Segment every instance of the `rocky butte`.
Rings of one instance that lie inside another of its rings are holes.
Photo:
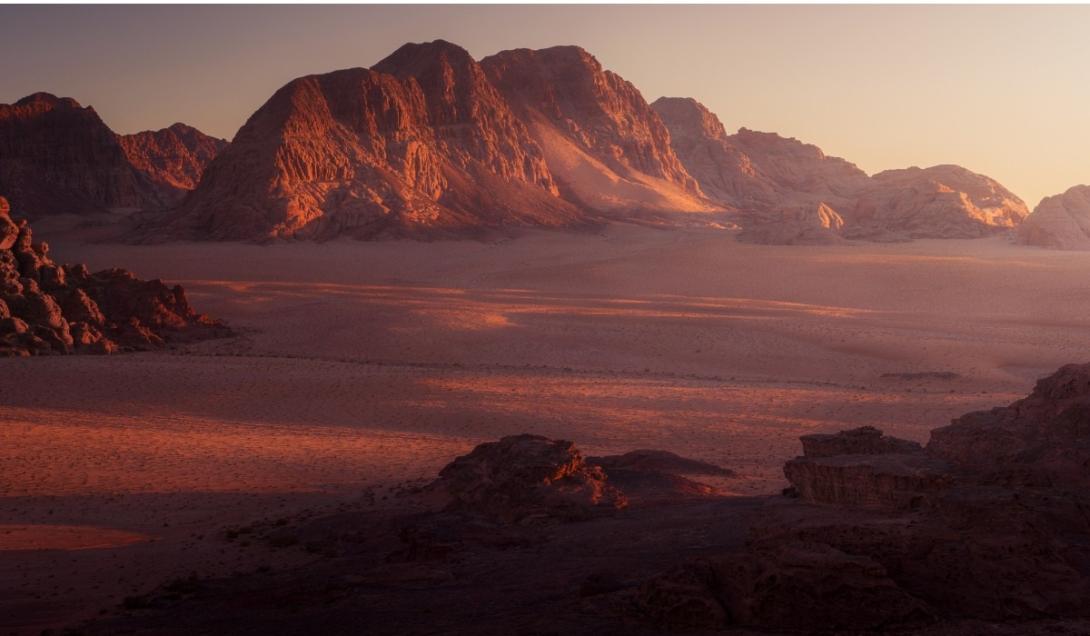
[[[15,209],[39,216],[70,214],[84,215],[116,211],[161,210],[175,203],[196,184],[205,165],[227,142],[211,138],[190,127],[178,124],[162,131],[118,136],[104,123],[92,107],[84,107],[71,98],[60,98],[47,93],[36,93],[11,104],[0,104],[0,191],[5,192]]]

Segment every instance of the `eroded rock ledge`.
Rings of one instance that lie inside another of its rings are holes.
[[[25,220],[13,221],[8,201],[0,196],[0,356],[24,356],[45,354],[100,353],[158,348],[171,341],[200,339],[227,335],[230,331],[220,322],[198,313],[191,307],[181,286],[169,287],[160,280],[145,281],[137,278],[129,271],[115,268],[92,273],[83,265],[59,265],[51,259],[48,243],[34,243],[31,229]]]
[[[1070,365],[1039,381],[1031,396],[1002,408],[968,414],[933,432],[927,447],[883,435],[869,427],[828,435],[802,437],[804,455],[786,463],[785,473],[802,505],[785,503],[771,509],[764,522],[754,525],[746,550],[689,563],[646,582],[632,601],[639,616],[663,629],[740,627],[825,633],[858,630],[898,630],[905,634],[941,622],[945,634],[980,634],[978,620],[997,625],[1018,621],[1083,620],[1090,615],[1085,599],[1090,597],[1090,498],[1090,366]]]

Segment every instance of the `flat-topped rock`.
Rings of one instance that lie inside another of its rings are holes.
[[[811,434],[800,437],[804,456],[810,458],[865,454],[910,453],[922,451],[922,446],[915,442],[886,435],[878,429],[869,425],[832,434]]]

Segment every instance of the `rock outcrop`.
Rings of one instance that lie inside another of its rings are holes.
[[[740,240],[758,243],[787,244],[829,242],[847,238],[887,241],[920,238],[975,238],[1016,227],[1029,212],[1023,202],[992,179],[951,165],[885,171],[870,177],[846,160],[827,156],[818,147],[776,135],[743,129],[729,136],[718,118],[700,103],[690,98],[660,98],[653,105],[670,129],[672,144],[686,169],[697,179],[706,195],[739,211]]]
[[[779,207],[767,212],[752,210],[745,214],[741,231],[738,236],[741,241],[762,244],[793,245],[829,244],[843,241],[843,234],[845,223],[843,217],[827,204],[822,202],[814,204],[803,204],[793,207]]]
[[[71,98],[60,98],[47,93],[36,93],[11,104],[0,105],[0,191],[5,192],[17,210],[40,216],[63,214],[85,215],[117,211],[160,210],[174,203],[194,185],[214,149],[224,142],[209,138],[192,128],[179,124],[163,131],[117,136],[101,119],[92,107],[84,107]]]
[[[1054,374],[1039,381],[1029,396],[1006,407],[971,413],[954,420],[950,425],[932,431],[927,451],[965,470],[1007,483],[1023,483],[1065,490],[1090,488],[1090,364],[1064,366]]]
[[[158,187],[163,199],[174,202],[179,201],[186,191],[194,190],[207,166],[228,144],[226,140],[214,138],[190,126],[176,122],[170,127],[155,131],[145,131],[117,137],[129,162],[133,166]]]
[[[508,522],[524,522],[531,519],[557,517],[568,519],[586,519],[596,512],[622,508],[628,504],[625,495],[609,484],[602,468],[587,463],[578,449],[570,441],[556,441],[536,435],[522,434],[479,445],[469,454],[457,458],[443,469],[433,487],[451,496],[451,509],[470,511]]]
[[[481,65],[494,85],[506,97],[545,153],[545,158],[560,187],[563,196],[583,205],[602,212],[635,211],[687,212],[716,210],[716,206],[705,199],[696,180],[690,175],[670,144],[670,134],[659,116],[631,83],[605,68],[588,52],[576,46],[560,46],[539,50],[521,49],[505,51],[483,59]]]
[[[10,207],[6,199],[0,198],[0,356],[24,356],[40,354],[101,353],[162,347],[167,341],[223,336],[228,332],[222,324],[196,313],[189,305],[184,290],[179,286],[169,287],[159,280],[142,281],[123,269],[111,269],[91,274],[84,265],[59,265],[51,259],[47,243],[34,243],[30,227],[25,220],[15,222],[10,216]]]
[[[1090,532],[1090,365],[1068,365],[1039,382],[1031,395],[1006,407],[969,414],[934,432],[927,447],[885,436],[872,427],[803,438],[805,455],[788,463],[784,470],[796,494],[813,506],[781,506],[752,528],[747,548],[721,557],[694,561],[645,583],[634,604],[648,621],[677,626],[722,627],[731,625],[763,629],[804,629],[812,633],[881,629],[908,629],[939,620],[949,627],[934,633],[979,634],[979,627],[958,628],[959,621],[971,621],[1084,620],[1090,613],[1084,601],[1090,593],[1090,548],[1085,539]]]
[[[1028,245],[1067,250],[1090,250],[1090,186],[1080,185],[1071,188],[1062,194],[1044,198],[1019,227],[1016,236],[1017,242]]]
[[[871,426],[865,426],[832,434],[811,434],[800,437],[804,458],[820,458],[847,455],[870,455],[915,453],[924,450],[918,443],[886,435],[880,430]]]
[[[804,455],[784,464],[784,473],[797,496],[807,502],[845,505],[871,509],[908,510],[918,508],[931,496],[949,486],[950,467],[944,462],[926,455],[918,443],[885,435],[874,427],[867,426],[834,434],[815,434],[801,437]]]

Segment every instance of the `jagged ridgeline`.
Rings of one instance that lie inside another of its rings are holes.
[[[927,238],[976,238],[1016,228],[1029,211],[1020,199],[991,178],[954,165],[890,170],[869,176],[853,164],[797,140],[743,128],[730,135],[715,114],[692,98],[661,98],[649,104],[637,88],[576,45],[504,51],[478,61],[460,46],[442,40],[403,46],[370,68],[352,68],[295,78],[279,89],[248,118],[229,145],[182,124],[131,135],[115,135],[90,107],[41,92],[0,108],[0,185],[18,209],[37,215],[145,211],[132,237],[140,241],[308,239],[397,237],[430,238],[474,236],[525,227],[576,229],[622,220],[668,227],[738,225],[742,241],[777,244]]]

